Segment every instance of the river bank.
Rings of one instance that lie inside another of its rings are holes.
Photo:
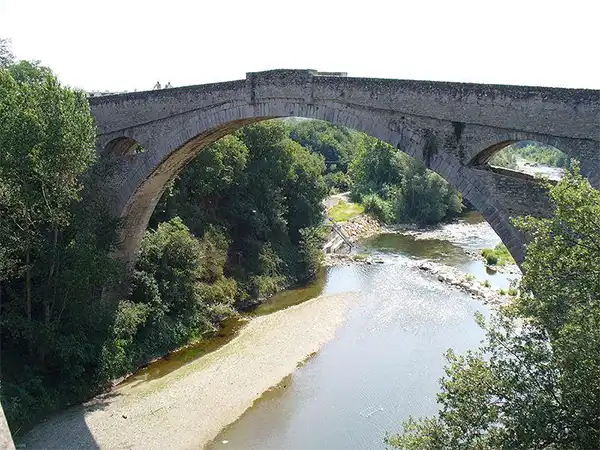
[[[240,331],[238,336],[221,348],[178,369],[156,380],[141,383],[124,385],[83,405],[70,409],[36,428],[20,442],[28,448],[93,449],[123,449],[200,448],[216,436],[223,427],[237,418],[263,393],[294,371],[299,364],[333,338],[337,329],[343,323],[352,298],[351,294],[318,297],[298,305],[267,315],[254,318]]]
[[[235,337],[211,353],[189,359],[155,363],[109,393],[68,411],[35,428],[23,441],[27,448],[200,448],[210,442],[209,448],[255,448],[244,443],[247,430],[239,435],[235,425],[255,409],[257,399],[286,397],[285,392],[293,388],[298,365],[310,355],[317,353],[307,366],[335,364],[336,375],[331,367],[308,387],[333,382],[320,397],[319,410],[330,408],[328,391],[345,386],[338,407],[345,408],[345,399],[358,385],[362,391],[387,384],[389,375],[399,368],[423,366],[420,372],[428,374],[426,389],[435,393],[443,353],[449,345],[458,350],[467,349],[480,338],[480,330],[473,326],[472,313],[483,305],[496,306],[508,302],[510,297],[474,278],[470,269],[461,269],[480,246],[493,244],[496,238],[488,225],[482,222],[449,224],[420,233],[385,233],[366,216],[362,216],[364,234],[356,233],[353,238],[357,248],[351,256],[343,256],[308,286],[287,291],[255,311]],[[423,378],[416,376],[413,403],[419,406],[418,414],[434,411],[434,402],[422,398]],[[356,402],[360,418],[382,413],[379,405],[364,407],[381,393],[374,391]],[[253,422],[252,429],[287,428],[286,423],[276,424],[281,408],[292,414],[290,407],[280,406],[261,426]],[[365,340],[363,350],[338,360],[326,352],[332,346],[342,346],[341,353],[356,352],[356,344]],[[341,380],[355,370],[354,363],[364,362],[364,374],[351,384]],[[386,412],[386,432],[407,411]],[[286,441],[285,448],[298,448],[307,429],[298,428],[299,435]],[[352,309],[354,317],[353,335],[348,336],[347,316]],[[395,393],[387,408],[405,401]],[[399,373],[403,389],[412,373]],[[468,330],[471,342],[455,330]],[[364,430],[372,440],[365,448],[373,448],[373,432]],[[295,397],[305,398],[306,385]],[[347,373],[338,368],[351,362]],[[431,336],[438,336],[435,346],[431,346]],[[257,438],[257,448],[262,448],[263,438]],[[281,438],[270,448],[281,448]],[[322,437],[320,442],[330,442],[330,438]],[[342,258],[358,258],[360,262]],[[233,423],[232,433],[227,425]]]

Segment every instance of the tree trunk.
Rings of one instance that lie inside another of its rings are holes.
[[[26,274],[26,308],[28,323],[31,324],[32,315],[31,300],[31,279],[30,256],[30,250],[28,246],[26,254],[26,267],[27,265]]]
[[[44,295],[44,320],[46,325],[49,325],[54,302],[54,296],[55,290],[53,286],[53,280],[56,268],[57,252],[58,233],[58,229],[53,229],[53,237],[52,260],[48,277],[46,293]],[[51,303],[49,296],[52,295],[52,301]]]

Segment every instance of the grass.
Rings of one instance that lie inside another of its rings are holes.
[[[354,256],[354,260],[357,261],[361,262],[365,261],[369,258],[369,254],[363,253],[359,253]]]
[[[496,245],[493,249],[486,248],[481,251],[481,255],[485,258],[488,265],[494,265],[503,266],[508,263],[515,264],[514,260],[508,251],[508,250],[504,244],[501,243]]]
[[[328,213],[331,218],[337,222],[343,222],[347,221],[352,218],[364,213],[364,208],[361,204],[355,203],[349,203],[345,201],[341,201],[331,208]]]

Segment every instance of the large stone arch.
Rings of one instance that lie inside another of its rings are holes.
[[[470,203],[480,211],[519,262],[524,257],[523,236],[510,224],[510,217],[529,213],[545,215],[550,209],[543,189],[531,178],[495,173],[481,166],[485,159],[507,142],[530,139],[554,145],[570,155],[586,161],[584,173],[597,174],[600,135],[589,121],[599,118],[600,93],[596,91],[581,91],[390,80],[369,80],[322,76],[313,71],[282,70],[248,74],[246,80],[92,99],[92,110],[98,121],[98,150],[111,169],[102,194],[108,196],[112,212],[123,220],[120,255],[129,262],[133,261],[152,212],[166,185],[198,152],[218,139],[244,125],[266,119],[290,116],[324,120],[361,131],[388,143],[422,162],[455,186]],[[132,141],[144,148],[145,152],[133,154],[129,151]],[[128,143],[127,151],[110,151],[116,143]],[[573,94],[575,109],[569,103],[567,94]]]
[[[114,213],[123,219],[121,234],[121,256],[128,261],[133,261],[151,215],[167,184],[203,149],[222,137],[245,125],[268,119],[292,116],[324,120],[361,131],[388,143],[424,163],[456,187],[461,193],[487,220],[519,260],[523,251],[521,237],[508,221],[509,213],[488,189],[486,183],[470,172],[475,170],[462,166],[435,149],[438,140],[430,130],[425,132],[416,131],[396,120],[394,130],[387,126],[389,119],[385,114],[361,114],[361,111],[344,110],[329,106],[317,108],[288,103],[266,102],[257,108],[235,107],[224,107],[208,112],[177,119],[177,124],[164,123],[162,127],[153,126],[151,134],[138,128],[127,141],[138,142],[149,151],[137,155],[127,170],[126,178],[119,191],[119,201],[112,203]],[[165,132],[173,125],[175,132]]]

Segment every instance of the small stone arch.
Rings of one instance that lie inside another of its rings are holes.
[[[146,152],[145,148],[137,141],[130,137],[124,136],[120,136],[113,139],[107,143],[101,153],[107,156],[112,157],[130,156]]]

